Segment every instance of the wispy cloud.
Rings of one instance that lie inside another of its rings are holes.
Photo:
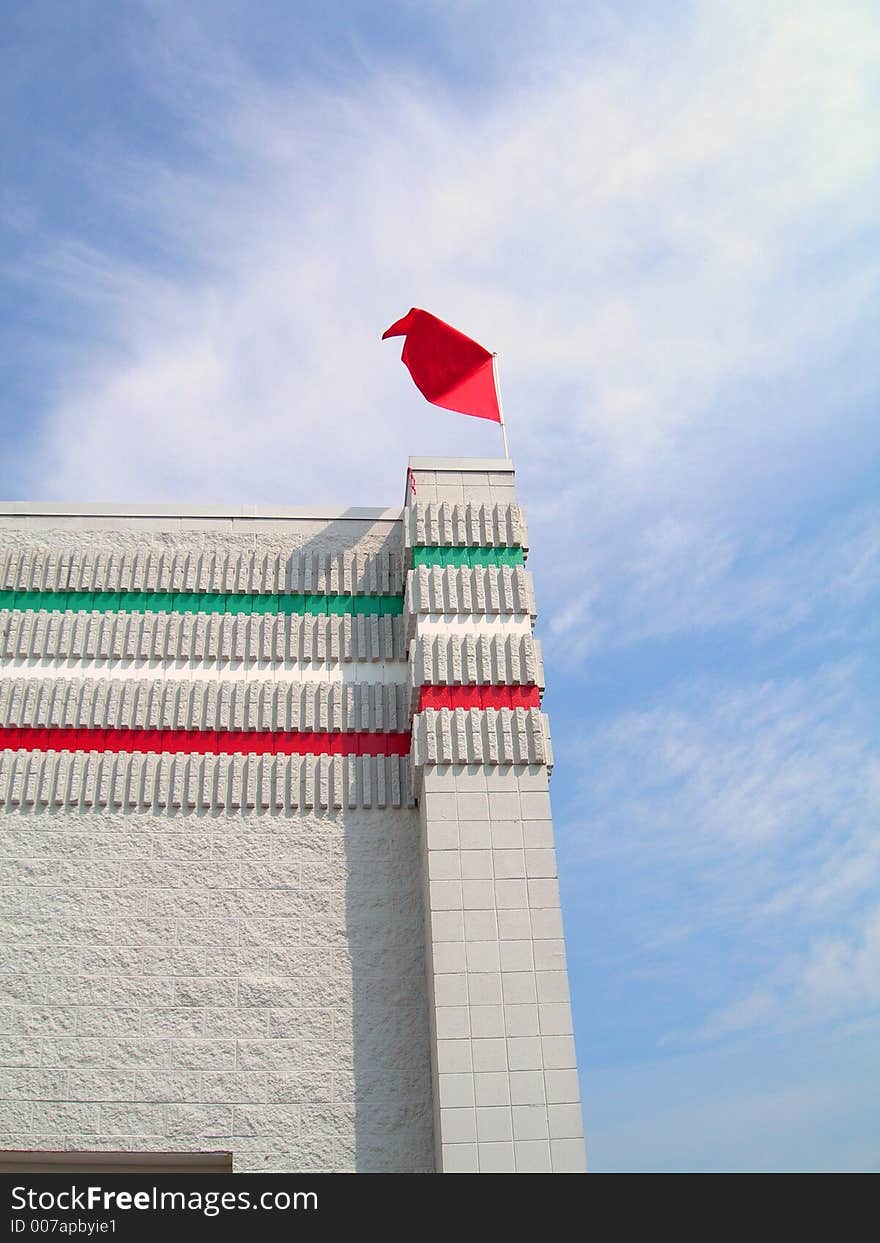
[[[854,929],[848,934],[826,935],[813,940],[807,952],[779,968],[771,985],[749,994],[709,1016],[697,1038],[709,1040],[769,1025],[787,1029],[804,1024],[874,1014],[880,1006],[880,906],[867,911]],[[872,887],[876,891],[876,859]]]
[[[641,941],[641,970],[669,949],[654,928],[671,927],[677,940],[696,945],[708,937],[728,941],[740,966],[719,991],[724,999],[694,1032],[669,1031],[674,1044],[690,1038],[715,1039],[749,1028],[851,1015],[876,1005],[878,920],[869,904],[880,883],[880,857],[875,834],[880,812],[880,773],[874,723],[858,709],[859,666],[827,667],[806,676],[723,689],[702,683],[676,687],[675,702],[649,711],[626,713],[584,738],[568,763],[577,763],[583,775],[563,822],[567,849],[583,870],[611,865],[628,879],[633,906],[661,875],[670,911],[639,914],[634,935]],[[675,920],[675,902],[684,902]]]
[[[793,906],[797,890],[786,887],[784,899],[776,890],[776,877],[767,871],[774,850],[784,850],[783,874],[791,879],[799,838],[808,845],[810,876],[815,877],[822,842],[833,851],[852,846],[855,835],[864,829],[866,842],[880,806],[878,766],[870,720],[854,718],[847,710],[856,701],[860,669],[838,665],[808,676],[720,690],[700,682],[676,688],[676,703],[647,711],[622,714],[573,746],[583,759],[581,795],[587,799],[590,813],[578,838],[583,851],[591,853],[627,845],[636,852],[651,846],[710,861],[760,851],[762,858],[761,880],[752,893],[769,892],[767,914]],[[850,856],[843,851],[839,861],[850,874]],[[824,888],[827,897],[834,891],[830,882]]]
[[[880,633],[880,511],[873,504],[855,505],[843,515],[827,519],[818,529],[769,528],[757,533],[749,524],[675,517],[669,511],[625,541],[626,555],[621,557],[621,540],[581,564],[579,592],[572,597],[567,583],[547,574],[547,593],[556,610],[547,630],[547,648],[562,665],[581,664],[598,646],[608,651],[644,641],[738,629],[741,635],[756,643],[768,642],[787,634],[798,645],[816,649],[825,641],[844,636],[852,645],[868,641]],[[803,514],[805,525],[815,528],[815,515]]]
[[[425,412],[376,338],[388,318],[418,299],[501,349],[517,455],[528,466],[535,497],[561,516],[588,508],[593,541],[624,513],[641,522],[643,501],[683,482],[691,492],[719,483],[714,458],[742,440],[766,441],[761,410],[729,412],[718,400],[728,387],[820,361],[853,331],[878,274],[840,249],[870,225],[878,162],[874,138],[880,113],[870,86],[880,35],[868,7],[853,3],[828,14],[827,6],[700,6],[672,32],[638,24],[598,54],[586,53],[574,10],[568,40],[543,41],[542,59],[480,98],[366,60],[355,86],[280,88],[259,80],[192,18],[161,7],[157,38],[141,55],[140,72],[180,118],[186,161],[83,151],[108,200],[149,249],[150,263],[58,239],[38,275],[86,312],[90,345],[74,374],[59,377],[39,453],[41,486],[54,494],[256,495],[299,498],[349,495],[363,477],[397,496],[399,467],[388,460],[387,445],[485,452],[493,431]],[[804,434],[804,411],[774,411],[774,439],[784,425]],[[819,255],[834,277],[802,291]],[[296,463],[330,458],[334,471],[296,471]],[[832,412],[818,408],[809,416],[823,425]]]

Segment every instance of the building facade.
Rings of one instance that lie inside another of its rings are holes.
[[[582,1171],[584,1148],[548,787],[553,754],[541,700],[543,679],[524,515],[516,503],[513,466],[506,460],[411,458],[403,510],[237,510],[11,504],[0,507],[0,1150],[231,1154],[235,1171]]]

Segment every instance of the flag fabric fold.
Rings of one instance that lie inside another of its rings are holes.
[[[493,355],[478,343],[424,310],[412,308],[408,313],[385,331],[382,340],[398,336],[405,336],[401,358],[417,387],[430,403],[456,412],[502,423],[493,364]]]

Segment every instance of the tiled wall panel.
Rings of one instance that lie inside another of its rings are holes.
[[[548,782],[553,760],[547,718],[538,707],[494,709],[498,687],[509,687],[511,702],[544,686],[539,647],[531,634],[536,612],[531,576],[522,567],[461,565],[461,548],[470,544],[525,545],[525,523],[513,496],[513,471],[435,465],[413,471],[404,523],[410,545],[435,550],[450,545],[459,564],[422,565],[410,550],[405,598],[414,714],[411,758],[420,817],[434,1100],[435,1150],[443,1172],[582,1172],[585,1155]],[[425,688],[452,687],[446,698],[474,702],[470,687],[485,687],[478,707],[424,708]],[[433,492],[433,504],[418,499]]]

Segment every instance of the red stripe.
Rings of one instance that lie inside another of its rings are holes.
[[[423,686],[420,693],[419,710],[434,709],[477,708],[481,709],[520,708],[540,708],[540,690],[535,687],[503,686]]]
[[[100,728],[62,728],[0,727],[0,750],[91,751],[161,753],[403,755],[409,754],[411,738],[409,733],[326,733],[254,731],[132,730]]]

